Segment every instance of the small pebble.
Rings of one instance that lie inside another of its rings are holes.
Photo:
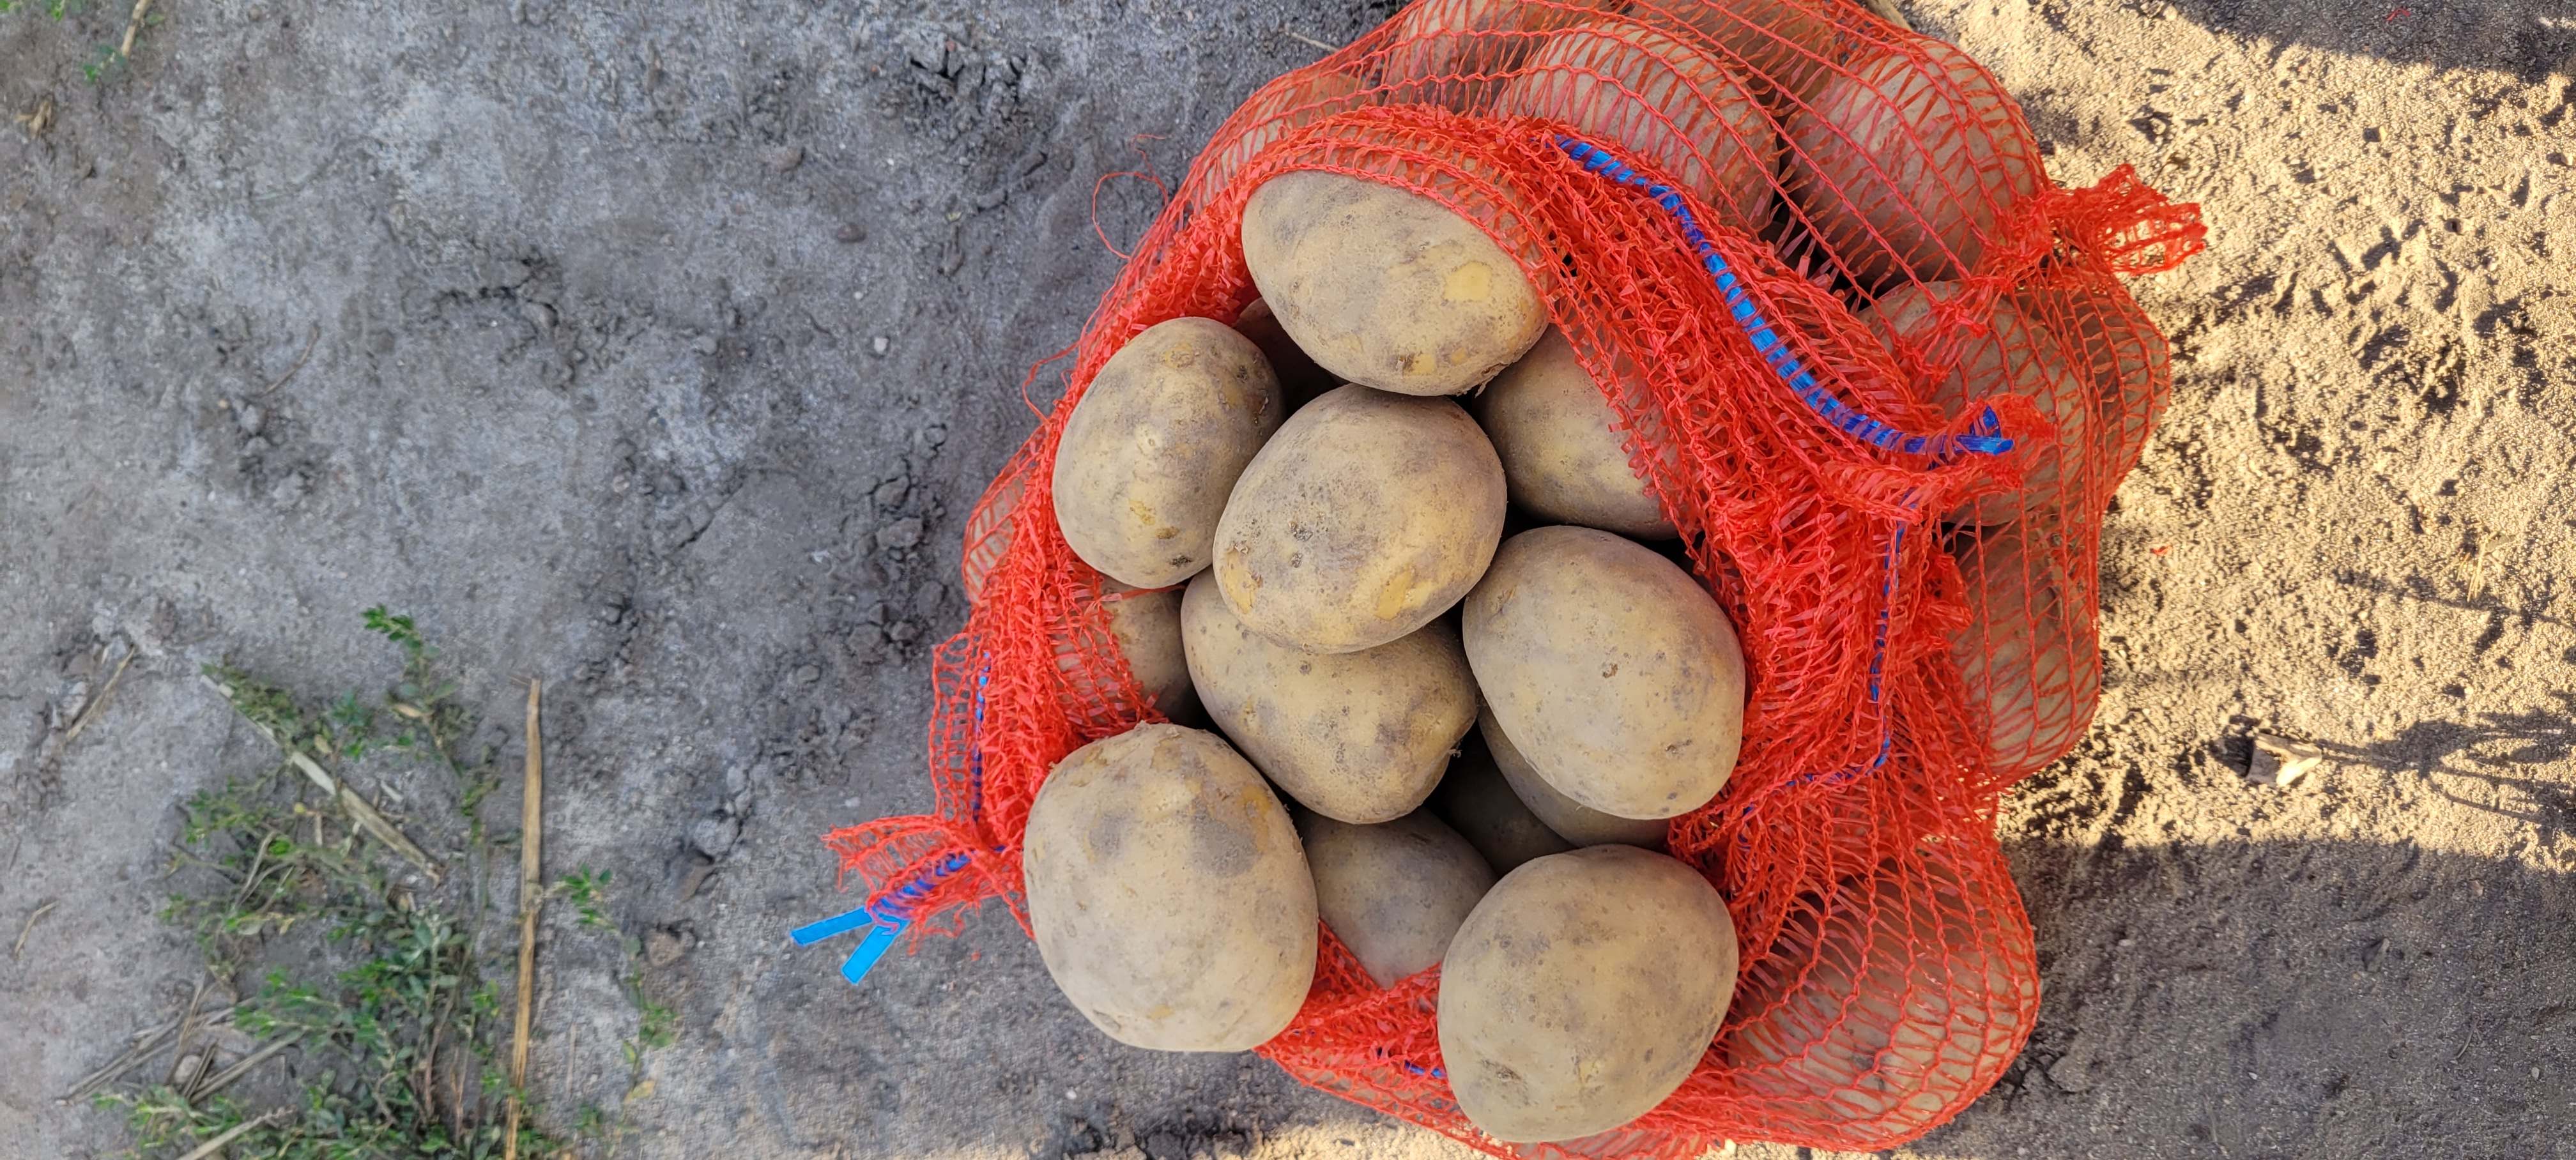
[[[874,338],[872,342],[872,350],[875,355],[882,357],[888,352],[890,344],[888,337],[880,335]]]
[[[853,222],[840,227],[834,235],[837,241],[847,244],[854,244],[866,241],[869,233],[863,225]]]
[[[690,837],[692,844],[710,859],[719,858],[733,847],[739,839],[740,820],[732,817],[710,818],[700,819],[692,825]]]

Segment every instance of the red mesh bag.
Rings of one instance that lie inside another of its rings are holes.
[[[1670,826],[1670,851],[1702,871],[1728,900],[1743,952],[1737,993],[1720,1034],[1685,1084],[1648,1115],[1596,1138],[1510,1145],[1482,1135],[1453,1103],[1436,1043],[1437,970],[1378,989],[1327,930],[1315,986],[1294,1024],[1260,1050],[1303,1081],[1506,1157],[1694,1157],[1720,1137],[1869,1151],[1919,1137],[1989,1088],[2027,1040],[2039,1003],[2030,929],[1992,829],[1997,796],[2080,740],[2096,698],[2095,556],[2103,507],[2144,444],[2169,389],[2164,341],[2117,279],[2170,268],[2201,247],[2195,207],[2168,203],[2124,168],[2089,189],[2051,183],[2017,107],[1966,55],[1835,0],[1551,2],[1423,0],[1345,50],[1264,86],[1217,131],[1072,348],[1068,391],[989,488],[966,525],[967,627],[938,650],[929,756],[938,812],[872,822],[828,835],[881,921],[949,931],[983,901],[999,897],[1026,926],[1018,850],[1032,799],[1051,766],[1077,746],[1157,717],[1110,639],[1100,577],[1070,552],[1052,520],[1051,465],[1065,419],[1102,363],[1135,333],[1177,316],[1233,321],[1256,299],[1238,239],[1246,197],[1270,175],[1331,170],[1413,189],[1480,225],[1520,266],[1623,425],[1633,464],[1681,532],[1692,567],[1738,628],[1751,680],[1742,753],[1723,794]]]

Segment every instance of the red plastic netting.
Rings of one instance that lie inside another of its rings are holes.
[[[1218,130],[1073,347],[1069,390],[991,486],[966,527],[968,625],[938,651],[930,755],[938,812],[866,823],[828,836],[877,907],[946,930],[985,899],[1002,897],[1026,926],[1018,851],[1030,804],[1051,765],[1079,745],[1155,717],[1111,639],[1098,575],[1073,556],[1052,521],[1051,466],[1062,423],[1101,364],[1135,333],[1177,316],[1233,321],[1256,297],[1238,240],[1245,198],[1267,177],[1296,168],[1340,171],[1417,190],[1481,225],[1522,267],[1629,432],[1631,458],[1682,533],[1693,566],[1738,627],[1752,680],[1743,751],[1724,794],[1673,824],[1669,847],[1719,886],[1737,923],[1744,965],[1725,1027],[1687,1083],[1649,1115],[1601,1137],[1536,1146],[1496,1143],[1460,1116],[1442,1076],[1434,1019],[1437,970],[1379,990],[1327,931],[1314,990],[1291,1028],[1260,1050],[1304,1081],[1504,1156],[1696,1156],[1718,1137],[1873,1150],[1920,1136],[1990,1087],[2026,1041],[2039,1003],[2031,933],[1992,831],[2000,791],[2067,752],[2089,725],[2099,667],[2093,623],[2100,512],[2142,447],[2168,392],[2164,342],[2114,276],[2167,270],[2201,247],[2195,207],[2168,203],[2124,168],[2088,190],[2053,186],[2016,105],[1966,55],[1835,0],[1561,3],[1424,0],[1353,45],[1262,88]],[[1999,429],[2012,451],[1975,453]]]

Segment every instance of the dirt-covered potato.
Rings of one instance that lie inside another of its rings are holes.
[[[1277,644],[1248,629],[1228,608],[1209,575],[1191,582],[1181,604],[1181,629],[1189,673],[1213,722],[1280,788],[1310,809],[1347,823],[1387,823],[1418,808],[1440,779],[1452,751],[1476,719],[1476,691],[1455,627],[1436,620],[1406,636],[1368,649],[1338,654],[1311,654]]]
[[[1410,395],[1451,395],[1476,387],[1519,358],[1537,340],[1547,323],[1545,304],[1517,263],[1480,228],[1429,198],[1391,185],[1336,173],[1300,169],[1271,178],[1252,193],[1241,225],[1245,259],[1255,283],[1287,332],[1319,365],[1350,382]]]
[[[1053,509],[1068,545],[1085,563],[1120,582],[1147,589],[1175,585],[1206,567],[1218,517],[1235,479],[1281,423],[1288,412],[1277,380],[1253,341],[1211,319],[1183,317],[1157,324],[1134,337],[1104,364],[1066,421],[1053,471]]]
[[[1492,443],[1503,466],[1511,501],[1544,522],[1579,524],[1642,539],[1669,539],[1677,534],[1660,503],[1633,469],[1613,408],[1593,378],[1582,369],[1569,342],[1552,326],[1533,349],[1470,399],[1469,406]],[[1621,358],[1623,370],[1634,371],[1633,363]]]
[[[1290,817],[1256,771],[1214,734],[1158,723],[1077,748],[1052,770],[1030,809],[1022,859],[1029,919],[1043,962],[1066,998],[1106,1035],[1131,1046],[1172,1051],[1242,1051],[1266,1041],[1288,1026],[1309,990],[1316,962],[1318,913],[1313,883]]]
[[[1340,380],[1318,365],[1290,338],[1265,300],[1256,299],[1240,313],[1234,328],[1253,341],[1262,352],[1279,379],[1289,412],[1293,414],[1307,403],[1340,385]]]
[[[1473,845],[1498,874],[1506,874],[1532,859],[1576,848],[1546,825],[1511,788],[1481,737],[1469,735],[1427,804],[1430,809]]]
[[[2070,751],[2087,731],[2097,703],[2100,674],[2099,642],[2085,595],[2060,561],[2045,521],[2034,516],[2000,528],[1985,528],[1958,536],[1949,547],[1958,564],[1972,621],[1952,637],[1951,648],[1986,739],[1986,759],[1991,771],[2013,780],[2046,767]],[[2030,542],[2036,528],[2041,544]]]
[[[1505,876],[1477,906],[1452,941],[1443,964],[1437,1016],[1440,1047],[1460,1110],[1476,1125],[1502,1141],[1561,1141],[1615,1128],[1650,1110],[1680,1086],[1707,1051],[1726,1013],[1736,980],[1738,953],[1734,926],[1718,892],[1696,870],[1667,856],[1609,844],[1536,859]]]
[[[1669,822],[1659,819],[1633,819],[1609,814],[1586,807],[1548,784],[1521,754],[1488,711],[1480,717],[1479,729],[1494,763],[1512,791],[1547,828],[1575,846],[1621,844],[1661,851],[1665,846]]]
[[[1256,633],[1301,650],[1334,653],[1370,648],[1409,634],[1457,602],[1484,572],[1498,544],[1508,499],[1500,461],[1474,421],[1451,400],[1397,395],[1353,385],[1331,391],[1295,414],[1238,478],[1218,525],[1213,572],[1228,607]]]
[[[1200,707],[1186,660],[1180,622],[1181,590],[1137,590],[1104,578],[1102,599],[1109,613],[1109,628],[1135,679],[1165,717],[1176,723],[1193,723]]]
[[[1685,813],[1711,800],[1730,777],[1740,745],[1746,685],[1740,644],[1724,612],[1689,574],[1649,548],[1595,529],[1556,525],[1524,532],[1505,543],[1463,607],[1463,641],[1473,672],[1501,730],[1547,783],[1584,806],[1627,819],[1661,819]]]
[[[1899,286],[1857,315],[1892,353],[1910,345],[1928,357],[1954,360],[1952,372],[1930,387],[1929,396],[1945,422],[1999,394],[2028,395],[2056,430],[2053,441],[2019,446],[2010,454],[2022,458],[2023,484],[2017,491],[1989,493],[1949,517],[1956,521],[1992,525],[2008,522],[2027,511],[2054,517],[2087,491],[2087,463],[2095,448],[2095,400],[2073,369],[2061,345],[2047,331],[2031,325],[2012,303],[1998,298],[1987,314],[1985,334],[1953,331],[1934,314],[1937,305],[1962,293],[1954,283]]]
[[[1569,123],[1581,137],[1627,160],[1659,169],[1710,207],[1718,221],[1752,233],[1769,224],[1779,143],[1769,115],[1723,61],[1695,46],[1645,28],[1619,25],[1571,28],[1553,35],[1529,60],[1528,69],[1505,87],[1494,107],[1496,116],[1536,116]]]
[[[1955,280],[1975,268],[2000,223],[2040,190],[2045,173],[2016,122],[2013,103],[1998,83],[1961,50],[1929,39],[1915,41],[1928,60],[1894,52],[1855,59],[1824,83],[1813,102],[1788,114],[1784,128],[1789,145],[1784,162],[1785,182],[1796,205],[1848,275],[1864,289],[1877,290],[1902,277],[1919,282]]]
[[[1303,810],[1293,812],[1313,877],[1321,918],[1380,987],[1389,987],[1438,963],[1458,928],[1496,879],[1493,872],[1471,843],[1428,813],[1418,811],[1381,824],[1357,826]]]

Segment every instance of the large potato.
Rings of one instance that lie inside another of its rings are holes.
[[[1471,398],[1469,405],[1491,441],[1503,466],[1511,501],[1546,522],[1578,524],[1645,539],[1669,539],[1677,534],[1658,501],[1632,467],[1613,407],[1560,332],[1552,327],[1532,350]],[[1637,368],[1622,354],[1617,358],[1621,370],[1633,376]]]
[[[1955,280],[1974,270],[2001,222],[2041,188],[2045,173],[2016,122],[2013,103],[1997,82],[1961,50],[1926,38],[1913,42],[1928,60],[1893,51],[1854,62],[1824,83],[1813,102],[1789,114],[1784,128],[1790,145],[1784,167],[1790,194],[1816,234],[1856,284],[1873,291],[1900,277],[1922,282]]]
[[[1227,607],[1209,575],[1192,581],[1181,603],[1181,628],[1189,672],[1212,719],[1273,782],[1308,808],[1347,823],[1387,822],[1416,810],[1439,781],[1451,752],[1476,719],[1476,690],[1455,628],[1438,620],[1392,642],[1345,654],[1312,654],[1285,647],[1252,632]]]
[[[1949,518],[1988,525],[2006,523],[2026,511],[2055,515],[2087,492],[2087,462],[2095,443],[2095,400],[2074,372],[2061,345],[2043,329],[2032,326],[2010,302],[1998,298],[1988,313],[1986,334],[1948,330],[1934,312],[1937,305],[1963,293],[1954,283],[1898,286],[1858,314],[1892,354],[1907,346],[1922,354],[1951,361],[1951,373],[1932,385],[1928,395],[1945,422],[1999,394],[2028,395],[2056,431],[2047,443],[2025,443],[2009,453],[2021,459],[2024,480],[2019,491],[1989,493]]]
[[[1738,954],[1734,926],[1719,894],[1696,870],[1669,857],[1617,844],[1539,858],[1506,875],[1481,901],[1453,940],[1444,961],[1437,1016],[1440,1048],[1460,1110],[1477,1126],[1502,1141],[1562,1141],[1618,1127],[1649,1111],[1680,1086],[1706,1052],[1725,1016],[1735,983]]]
[[[1398,103],[1437,104],[1462,113],[1482,113],[1507,79],[1552,30],[1568,27],[1621,7],[1621,0],[1564,0],[1560,3],[1528,3],[1523,0],[1424,0],[1407,6],[1397,18],[1396,42],[1389,48],[1382,82]]]
[[[2038,979],[2013,963],[2029,951],[2011,946],[2018,909],[2010,900],[1971,894],[1956,874],[1936,862],[1910,872],[1891,862],[1793,910],[1767,957],[1748,971],[1734,1002],[1743,1019],[1720,1046],[1732,1065],[1733,1082],[1776,1108],[1849,1126],[1852,1132],[1870,1138],[1908,1138],[1953,1114],[2019,1049],[2038,1012]]]
[[[1253,768],[1211,733],[1157,723],[1077,748],[1053,769],[1030,808],[1022,859],[1030,926],[1049,974],[1074,1006],[1111,1038],[1133,1046],[1172,1051],[1242,1051],[1263,1043],[1288,1026],[1309,990],[1316,962],[1318,913],[1313,883],[1290,818]]]
[[[1281,644],[1312,652],[1337,653],[1369,648],[1411,633],[1457,602],[1486,570],[1499,540],[1508,500],[1501,464],[1475,422],[1450,400],[1408,397],[1348,385],[1324,395],[1293,416],[1238,479],[1219,523],[1213,572],[1228,607],[1254,631]]]
[[[1476,848],[1497,873],[1506,873],[1531,860],[1576,848],[1544,823],[1511,788],[1482,739],[1471,734],[1430,798],[1427,806]]]
[[[1559,525],[1527,531],[1506,542],[1463,607],[1463,641],[1473,672],[1501,729],[1549,785],[1585,806],[1624,818],[1657,819],[1681,815],[1712,800],[1730,775],[1740,746],[1746,681],[1739,642],[1723,610],[1685,571],[1652,550],[1598,530]]]
[[[1480,717],[1479,729],[1496,766],[1515,795],[1553,832],[1579,848],[1616,843],[1659,851],[1665,847],[1669,823],[1664,820],[1626,818],[1591,809],[1554,788],[1531,766],[1488,711]]]
[[[1837,0],[1663,0],[1659,6],[1672,17],[1715,41],[1750,87],[1782,114],[1815,96],[1860,41],[1837,21]],[[1859,23],[1856,11],[1840,18]]]
[[[1476,387],[1520,357],[1538,339],[1547,322],[1546,306],[1518,264],[1480,228],[1429,198],[1391,185],[1336,173],[1300,169],[1273,177],[1253,192],[1245,208],[1242,229],[1245,262],[1257,287],[1289,335],[1321,366],[1350,382],[1411,395],[1451,395]]]
[[[1460,925],[1495,881],[1495,875],[1472,844],[1428,813],[1418,811],[1379,825],[1354,825],[1300,810],[1295,817],[1314,880],[1321,918],[1380,987],[1387,987],[1438,964]]]
[[[1065,423],[1053,471],[1053,508],[1067,543],[1084,562],[1115,579],[1142,589],[1171,586],[1204,569],[1228,488],[1287,415],[1278,382],[1252,340],[1213,320],[1184,317],[1157,324],[1134,337],[1103,365]]]
[[[2031,529],[2047,527],[2044,521],[2034,516],[2000,528],[1983,528],[1952,543],[1973,621],[1951,638],[1951,654],[1964,680],[1986,743],[1985,759],[1991,772],[2013,779],[2038,771],[2068,753],[2087,731],[2097,702],[2100,668],[2098,640],[2085,594],[2059,561],[2051,536],[2043,530],[2039,546],[2030,542]]]
[[[2166,339],[2123,288],[2113,282],[2023,288],[2014,293],[2013,302],[2034,328],[2053,333],[2076,371],[2092,388],[2096,494],[2105,501],[2138,461],[2166,403],[2157,383],[2170,377],[2170,354]]]
[[[1719,221],[1750,233],[1769,224],[1778,141],[1768,114],[1722,61],[1698,48],[1640,26],[1574,27],[1552,36],[1501,94],[1494,111],[1499,116],[1536,116],[1569,123],[1580,136],[1626,160],[1654,166],[1710,207]]]
[[[1181,590],[1137,590],[1104,578],[1102,602],[1107,607],[1110,632],[1137,683],[1167,719],[1185,724],[1195,718],[1200,707],[1186,659],[1180,623]]]

